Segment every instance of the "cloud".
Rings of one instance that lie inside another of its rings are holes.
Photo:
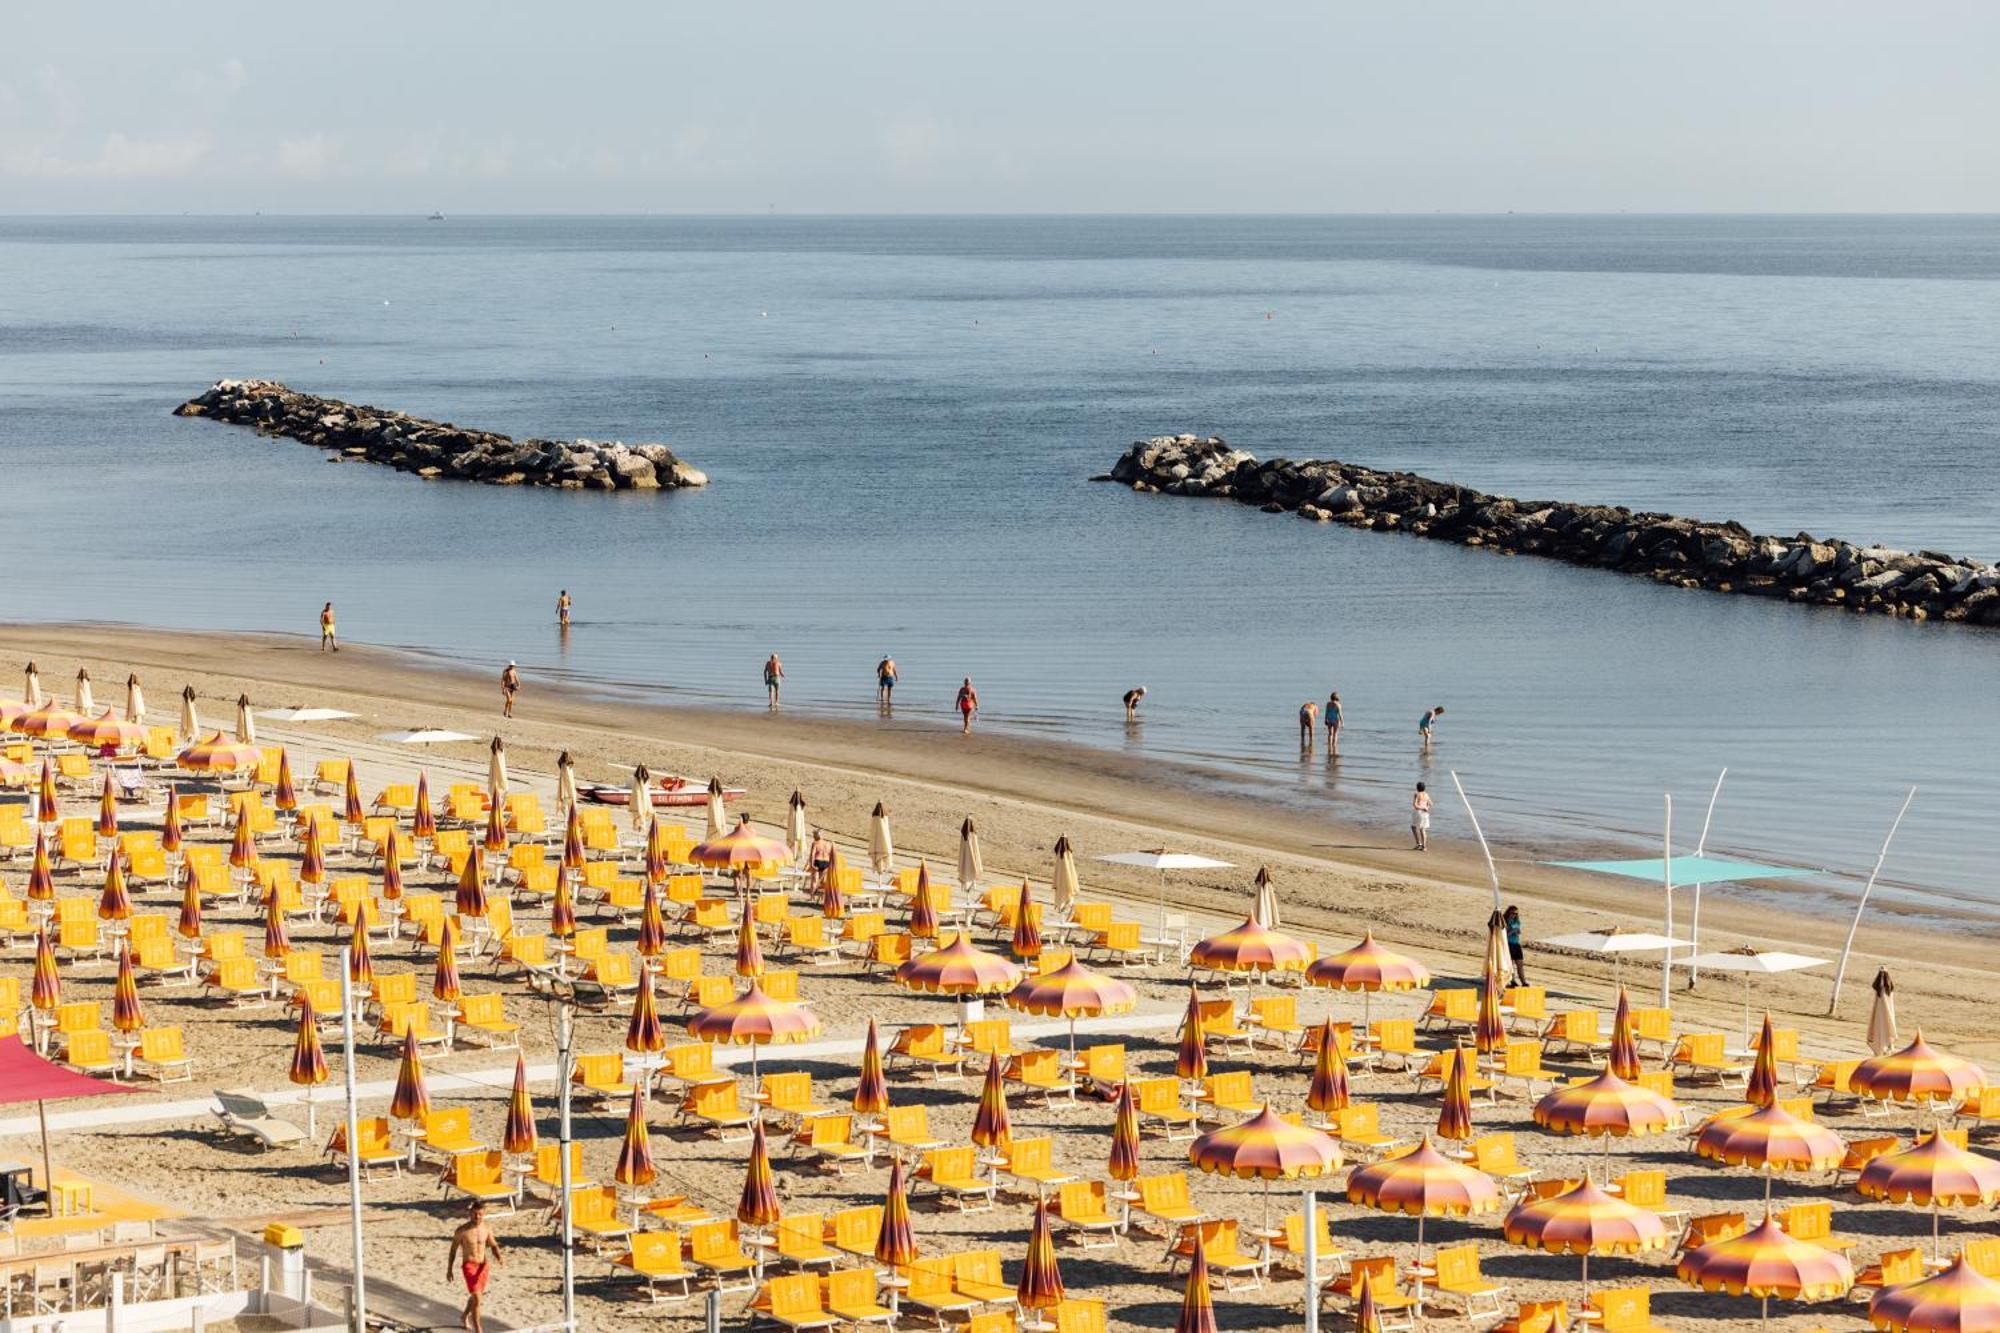
[[[275,168],[282,175],[298,180],[320,180],[336,173],[341,165],[341,150],[338,141],[323,133],[315,133],[301,137],[282,140],[278,143],[274,157]]]
[[[887,124],[881,132],[881,148],[890,166],[897,174],[910,175],[922,173],[932,167],[944,156],[949,145],[950,135],[948,129],[933,116],[921,115],[900,118]]]
[[[104,180],[109,181],[161,180],[188,177],[208,159],[214,145],[207,134],[135,136],[119,132],[107,133],[95,157],[68,157],[43,142],[0,150],[0,174],[36,179]]]

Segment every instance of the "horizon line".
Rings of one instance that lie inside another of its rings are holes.
[[[1039,210],[1017,211],[953,210],[842,211],[622,210],[594,212],[544,211],[469,211],[449,214],[434,208],[429,214],[419,210],[329,212],[272,210],[209,212],[176,211],[80,212],[0,212],[0,221],[116,220],[235,220],[265,218],[284,220],[429,220],[434,216],[479,220],[544,219],[801,219],[937,220],[960,219],[1071,220],[1200,219],[1509,218],[1864,218],[1959,219],[2000,218],[2000,210],[1677,210],[1663,209],[1579,210],[1423,210],[1389,209],[1365,211],[1271,210],[1257,211]]]

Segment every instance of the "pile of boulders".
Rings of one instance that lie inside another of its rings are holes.
[[[428,478],[443,477],[496,484],[603,490],[657,490],[704,486],[707,475],[683,462],[665,445],[577,440],[516,439],[503,435],[297,392],[276,381],[224,380],[174,410],[176,416],[205,416],[256,428],[261,435],[286,437],[335,452],[337,458],[381,463]]]
[[[1755,534],[1735,522],[1716,523],[1613,507],[1512,499],[1407,473],[1383,472],[1333,460],[1259,460],[1216,437],[1177,435],[1139,441],[1123,454],[1105,479],[1172,495],[1221,497],[1322,522],[1391,531],[1638,574],[1683,587],[1736,592],[1898,616],[2000,625],[2000,567],[1930,551],[1912,552],[1797,534],[1789,539]]]

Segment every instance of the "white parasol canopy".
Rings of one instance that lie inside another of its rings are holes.
[[[1159,873],[1159,918],[1158,929],[1164,934],[1166,922],[1166,872],[1172,870],[1215,869],[1232,868],[1231,863],[1190,853],[1171,851],[1164,848],[1157,848],[1103,855],[1094,858],[1099,862],[1151,869]]]
[[[418,729],[380,734],[379,739],[394,743],[424,746],[447,743],[476,741],[476,735],[434,728],[420,728]]]
[[[356,713],[334,708],[298,706],[259,710],[257,716],[273,721],[289,723],[304,723],[347,719],[358,717]]]
[[[1746,1046],[1751,1041],[1751,977],[1759,975],[1775,975],[1824,965],[1831,960],[1780,951],[1762,951],[1747,947],[1739,949],[1702,954],[1683,961],[1695,967],[1706,967],[1716,971],[1741,973],[1744,979],[1744,1029]]]

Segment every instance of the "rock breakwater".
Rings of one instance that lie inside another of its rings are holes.
[[[298,392],[281,383],[257,380],[222,380],[174,410],[175,416],[203,416],[255,428],[261,435],[286,437],[333,452],[339,458],[380,463],[427,478],[442,477],[495,484],[602,490],[662,490],[707,485],[707,475],[681,461],[666,445],[574,440],[521,439]]]
[[[1272,512],[1294,512],[1304,518],[1543,557],[1655,579],[1681,587],[1741,593],[1892,616],[2000,626],[2000,567],[1930,551],[1912,552],[1799,534],[1787,538],[1756,534],[1735,522],[1711,522],[1615,507],[1497,496],[1408,473],[1384,472],[1334,460],[1260,460],[1218,438],[1177,435],[1138,441],[1121,456],[1105,479],[1171,495],[1228,498]]]

